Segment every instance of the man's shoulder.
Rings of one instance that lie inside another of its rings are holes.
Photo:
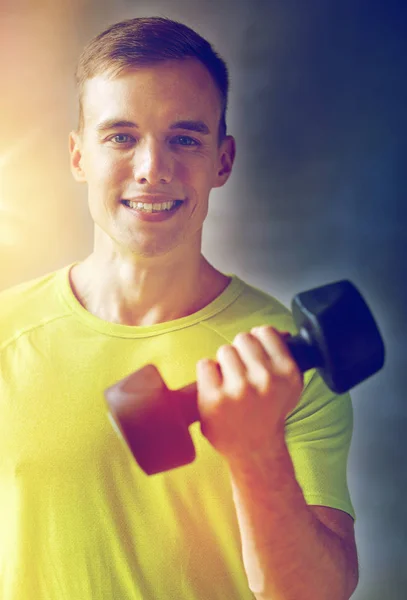
[[[43,275],[12,285],[12,286],[0,291],[0,349],[12,339],[40,324],[49,317],[52,312],[55,305],[56,293],[56,281],[59,270],[49,272]]]
[[[257,287],[241,278],[237,278],[241,284],[242,290],[242,299],[249,302],[260,310],[265,308],[273,310],[273,312],[280,312],[286,314],[290,314],[289,309],[275,296],[261,288]]]
[[[245,281],[239,277],[234,276],[234,281],[238,286],[238,292],[235,298],[226,308],[211,319],[212,326],[227,339],[232,339],[239,331],[248,331],[253,327],[263,325],[269,325],[283,331],[295,332],[296,328],[292,316],[291,311],[279,300],[273,295]]]

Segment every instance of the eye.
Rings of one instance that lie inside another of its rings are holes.
[[[197,146],[201,144],[196,140],[189,136],[184,135],[180,135],[173,138],[182,146]]]
[[[120,133],[122,134],[117,134],[110,138],[110,141],[114,141],[120,145],[121,144],[122,144],[128,143],[133,140],[132,136],[131,136],[127,134],[124,134]],[[119,139],[117,138],[121,138],[121,142]],[[126,139],[122,140],[124,139],[122,138],[128,138]]]

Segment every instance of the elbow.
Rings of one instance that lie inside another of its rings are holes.
[[[329,596],[327,596],[327,589],[320,595],[321,589],[318,591],[314,589],[311,591],[307,592],[303,590],[305,596],[295,596],[295,600],[325,600],[329,597],[330,600],[350,600],[356,589],[359,581],[359,575],[357,565],[355,570],[353,567],[344,579],[340,591],[338,588],[336,594],[331,587],[329,591]],[[276,595],[276,591],[274,589],[273,593],[256,593],[252,592],[255,600],[293,600],[294,596],[290,593],[281,595]]]
[[[354,593],[358,585],[359,581],[359,575],[358,566],[356,563],[356,567],[352,568],[350,573],[346,581],[347,584],[346,589],[345,595],[343,596],[343,600],[349,600]]]

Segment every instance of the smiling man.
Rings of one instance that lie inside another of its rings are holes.
[[[89,206],[95,225],[95,245],[93,255],[71,270],[71,280],[78,297],[91,312],[106,320],[131,325],[145,325],[168,321],[194,313],[216,298],[231,280],[211,266],[201,254],[202,225],[207,214],[210,189],[224,185],[230,174],[235,152],[234,138],[225,135],[219,145],[219,123],[221,115],[220,95],[207,68],[198,60],[186,57],[182,60],[162,60],[153,67],[128,67],[113,79],[108,67],[82,82],[82,124],[80,134],[72,133],[70,139],[73,173],[77,180],[87,182],[89,191]],[[92,64],[82,62],[79,77],[85,78],[84,70],[92,68]]]
[[[274,298],[210,264],[201,253],[201,238],[211,190],[227,183],[235,158],[235,141],[226,131],[228,73],[224,62],[204,39],[184,25],[164,18],[143,18],[117,23],[92,40],[83,51],[78,65],[79,127],[69,137],[72,174],[78,182],[87,184],[89,207],[94,224],[94,248],[88,258],[0,293],[1,370],[0,375],[0,593],[2,600],[226,600],[346,600],[357,585],[357,557],[354,534],[354,513],[347,485],[346,465],[352,429],[352,408],[349,396],[335,397],[313,371],[301,376],[279,332],[295,330],[289,311]],[[171,389],[198,380],[200,422],[191,427],[198,458],[186,467],[148,477],[141,470],[109,420],[103,391],[148,363],[156,364]]]

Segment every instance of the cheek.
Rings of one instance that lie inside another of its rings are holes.
[[[128,168],[127,162],[117,156],[103,152],[98,148],[94,148],[87,153],[87,159],[85,165],[85,169],[88,181],[92,183],[95,187],[103,187],[106,183],[121,179]]]
[[[174,174],[179,179],[188,184],[199,193],[207,193],[212,188],[213,174],[213,164],[208,161],[201,158],[197,159],[192,156],[190,160],[181,161],[178,163]]]

